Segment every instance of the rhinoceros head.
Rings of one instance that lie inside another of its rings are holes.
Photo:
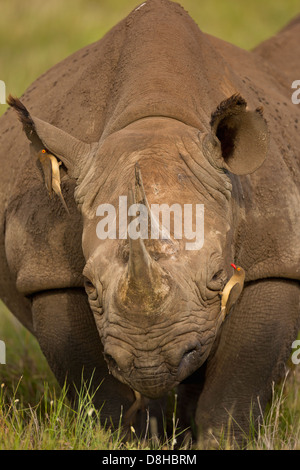
[[[83,217],[82,247],[86,262],[84,270],[85,287],[103,345],[108,367],[117,378],[148,397],[158,397],[175,386],[199,368],[207,358],[222,322],[220,294],[230,274],[230,264],[235,258],[235,240],[239,222],[236,209],[239,178],[235,175],[246,175],[256,170],[263,162],[266,156],[268,144],[267,126],[260,109],[248,112],[245,100],[236,94],[220,104],[211,116],[211,121],[200,130],[166,117],[144,117],[95,143],[87,144],[32,116],[19,101],[10,98],[10,103],[18,111],[27,134],[37,152],[45,148],[63,162],[71,177],[77,180],[75,199]],[[173,214],[172,227],[167,231],[163,221],[154,211],[163,204]],[[121,223],[128,229],[130,224],[136,229],[130,234]]]

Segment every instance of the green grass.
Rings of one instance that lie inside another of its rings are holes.
[[[34,337],[19,324],[3,305],[0,305],[0,339],[5,341],[7,354],[6,365],[0,365],[0,450],[8,449],[65,450],[95,449],[108,450],[128,450],[132,449],[147,450],[174,449],[177,435],[175,412],[173,418],[173,429],[171,435],[165,437],[160,441],[150,439],[147,432],[143,439],[138,439],[132,429],[132,441],[127,442],[123,440],[120,428],[112,430],[104,430],[100,423],[101,411],[94,408],[88,388],[84,388],[78,392],[79,399],[77,407],[71,406],[66,397],[66,389],[60,389]],[[288,374],[284,382],[275,388],[272,401],[256,434],[252,428],[249,436],[245,436],[246,441],[244,447],[250,450],[300,450],[300,366],[295,366]],[[212,437],[211,449],[233,449],[231,442],[224,436],[220,438]],[[191,444],[188,440],[183,448],[191,448]]]
[[[9,449],[17,450],[33,449],[37,450],[98,449],[104,450],[157,449],[173,449],[177,433],[175,418],[173,424],[173,433],[159,442],[155,439],[149,439],[147,431],[143,439],[137,439],[133,427],[131,435],[132,440],[125,443],[121,429],[105,430],[100,425],[101,410],[96,410],[92,403],[92,398],[87,387],[83,386],[78,392],[78,403],[75,408],[71,405],[66,397],[66,388],[60,389],[42,353],[36,340],[12,315],[0,301],[0,339],[6,342],[6,365],[0,365],[0,450]]]
[[[279,386],[273,390],[273,399],[264,417],[264,419],[259,429],[258,434],[253,442],[249,447],[258,450],[300,450],[300,396],[299,392],[300,378],[300,371],[299,367],[288,372],[284,382]]]
[[[78,406],[71,406],[66,397],[66,388],[62,389],[58,396],[45,382],[43,393],[38,403],[34,405],[24,403],[23,399],[18,399],[19,393],[18,386],[11,394],[7,389],[6,384],[2,383],[0,390],[0,450],[139,450],[174,450],[174,437],[159,442],[146,437],[138,440],[133,427],[131,433],[131,439],[125,440],[121,427],[111,431],[105,429],[100,423],[101,410],[96,410],[92,402],[92,397],[83,387],[79,394]]]
[[[41,352],[37,341],[0,304],[0,338],[6,342],[7,354],[7,364],[0,367],[0,449],[100,449],[149,448],[154,446],[153,442],[143,441],[127,444],[122,442],[119,430],[109,433],[104,431],[99,424],[99,412],[93,409],[88,394],[82,394],[77,408],[73,409],[65,398],[65,390],[61,391]],[[8,93],[20,96],[33,81],[50,67],[85,45],[98,40],[117,22],[125,16],[143,0],[52,0],[48,2],[33,0],[22,2],[18,0],[0,0],[0,79],[5,81]],[[212,0],[206,1],[182,0],[181,3],[203,30],[248,50],[274,34],[300,11],[298,0],[260,1]],[[273,401],[257,436],[248,438],[248,449],[300,449],[300,433],[299,426],[300,398],[298,392],[300,381],[299,365],[289,376],[282,388],[276,390]],[[174,445],[174,435],[155,446],[172,449]],[[216,448],[231,448],[225,439],[216,443]],[[0,105],[0,115],[5,111],[6,105]]]
[[[249,417],[250,427],[249,435],[244,435],[244,441],[241,448],[225,435],[221,435],[221,437],[212,437],[212,443],[214,443],[214,449],[227,450],[240,448],[247,450],[300,450],[300,396],[299,392],[300,378],[300,368],[287,369],[286,375],[281,383],[275,386],[273,383],[272,399],[264,413],[262,412],[263,417],[260,422],[257,429],[254,425],[251,413]],[[229,416],[229,422],[231,421]]]
[[[47,382],[43,386],[43,393],[37,403],[33,404],[25,402],[20,390],[23,379],[22,377],[16,388],[12,389],[3,382],[0,391],[0,450],[69,450],[92,449],[112,450],[123,445],[118,432],[108,433],[100,425],[100,411],[95,409],[88,393],[82,393],[77,407],[71,407],[66,397],[66,387],[57,395]]]

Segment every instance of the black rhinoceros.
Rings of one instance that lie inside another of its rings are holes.
[[[300,77],[299,47],[300,23],[299,17],[277,35],[249,52],[203,33],[180,6],[167,0],[149,0],[137,8],[99,41],[77,52],[45,73],[32,84],[20,100],[10,97],[8,102],[17,111],[25,133],[11,108],[0,120],[1,190],[1,297],[12,312],[36,337],[59,382],[79,385],[83,374],[87,381],[92,375],[95,388],[101,383],[96,396],[98,405],[103,403],[102,416],[118,424],[121,410],[130,422],[146,400],[156,417],[167,393],[177,389],[179,424],[183,427],[195,422],[201,433],[222,428],[231,419],[238,435],[247,430],[250,408],[256,421],[270,398],[272,383],[281,377],[299,328],[300,222],[299,107],[291,102],[292,82]],[[183,223],[174,209],[202,207],[202,226],[193,211],[190,232],[175,237],[175,225]],[[153,210],[163,204],[174,214],[173,226],[168,231],[160,217],[153,217]],[[109,230],[125,215],[130,223],[137,222],[135,236]],[[69,215],[50,185],[55,172],[68,208]],[[200,243],[188,246],[198,229],[203,231]],[[107,224],[106,236],[99,236],[100,221]],[[156,225],[158,236],[152,236],[146,221]],[[220,305],[226,284],[226,305]],[[108,217],[110,207],[115,208],[115,217]],[[137,226],[147,228],[143,237]],[[49,164],[51,157],[56,164],[56,170]]]

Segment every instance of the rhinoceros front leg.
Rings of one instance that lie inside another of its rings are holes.
[[[225,321],[213,355],[207,363],[203,388],[198,401],[196,412],[196,423],[199,430],[200,442],[204,435],[208,436],[210,429],[214,434],[223,427],[225,434],[229,423],[231,430],[239,442],[249,435],[250,409],[252,409],[252,418],[257,424],[260,414],[271,397],[272,383],[278,381],[285,372],[286,368],[286,362],[291,352],[291,345],[300,327],[300,286],[298,282],[276,279],[270,279],[252,283],[246,286],[241,297]]]
[[[76,387],[78,391],[82,383],[82,376],[89,385],[91,377],[93,377],[92,387],[98,390],[95,396],[95,404],[100,407],[104,404],[101,413],[102,418],[118,426],[121,412],[125,414],[132,404],[135,398],[130,388],[120,383],[109,374],[103,356],[102,345],[94,323],[94,319],[90,309],[85,291],[81,289],[62,289],[43,292],[33,297],[32,307],[33,321],[35,333],[44,354],[60,385],[64,384],[66,377],[70,390],[70,398],[76,398]]]

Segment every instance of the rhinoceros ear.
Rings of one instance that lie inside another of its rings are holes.
[[[38,118],[31,116],[29,112],[20,100],[9,95],[7,102],[17,113],[19,118],[23,125],[23,128],[27,136],[38,154],[44,147],[51,153],[58,157],[62,161],[66,167],[70,176],[75,178],[79,177],[82,168],[87,159],[91,155],[92,145],[82,142],[64,131]]]
[[[221,102],[216,111],[212,114],[210,123],[214,134],[219,140],[221,145],[222,161],[222,166],[234,174],[239,175],[243,175],[252,173],[262,165],[267,155],[269,142],[269,138],[267,124],[262,114],[262,108],[258,108],[254,111],[248,111],[246,102],[239,94],[235,94],[228,99]]]

